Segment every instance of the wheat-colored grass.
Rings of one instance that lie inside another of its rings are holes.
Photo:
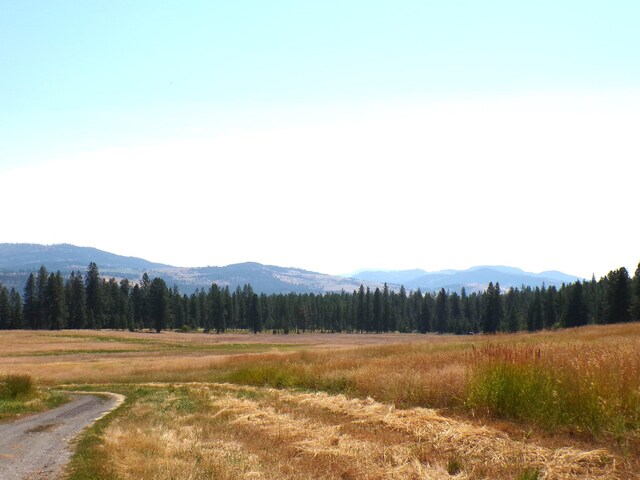
[[[148,397],[130,406],[126,412],[114,420],[105,432],[102,453],[107,464],[112,465],[114,477],[124,479],[223,478],[306,479],[421,479],[514,478],[528,467],[537,469],[542,479],[613,479],[621,476],[611,455],[605,450],[582,451],[575,448],[552,449],[510,438],[499,431],[444,417],[432,410],[418,408],[402,410],[368,399],[356,399],[319,393],[299,393],[263,388],[216,384],[165,385],[155,384],[142,386],[153,390]],[[453,477],[446,469],[451,458],[460,458],[461,471]]]
[[[527,468],[539,471],[544,478],[637,478],[640,462],[640,323],[524,334],[463,337],[427,335],[223,335],[111,332],[0,332],[0,374],[29,373],[42,385],[111,383],[110,388],[126,393],[144,387],[152,391],[136,396],[113,416],[100,445],[122,478],[437,478],[446,478],[454,464],[462,467],[456,478],[515,478]],[[542,371],[576,402],[592,397],[603,420],[601,429],[593,434],[571,424],[557,424],[549,434],[534,417],[508,417],[506,421],[490,404],[469,404],[469,388],[482,379],[484,369],[507,365]],[[306,393],[262,388],[269,385],[346,394]],[[259,387],[212,385],[230,380]],[[183,477],[187,464],[195,473]],[[182,384],[177,391],[166,382]]]

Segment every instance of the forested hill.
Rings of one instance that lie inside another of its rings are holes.
[[[145,272],[151,277],[160,277],[170,286],[177,285],[181,292],[190,294],[199,289],[208,289],[213,283],[233,289],[250,283],[256,291],[263,293],[314,293],[352,291],[358,288],[362,283],[375,289],[383,283],[356,280],[293,268],[265,265],[249,262],[217,267],[179,267],[148,261],[140,258],[123,256],[88,247],[80,247],[68,244],[52,245],[26,244],[5,244],[0,244],[0,282],[6,286],[22,289],[30,273],[35,272],[43,265],[50,272],[60,271],[65,278],[73,271],[85,272],[90,262],[98,263],[102,277],[130,280],[137,283]]]
[[[118,255],[90,247],[83,247],[67,244],[48,245],[20,243],[15,244],[9,243],[0,243],[0,271],[37,271],[43,264],[51,271],[59,270],[63,273],[80,270],[86,270],[88,264],[92,262],[101,265],[101,271],[106,275],[121,276],[127,273],[133,273],[137,274],[143,271],[170,268],[174,268],[164,264],[152,262],[139,258]]]
[[[117,255],[94,248],[69,245],[9,244],[0,244],[0,282],[9,287],[23,288],[29,274],[44,266],[51,272],[59,271],[66,277],[73,271],[85,271],[89,263],[93,262],[100,266],[101,275],[108,278],[125,279],[137,283],[145,272],[151,277],[160,277],[170,286],[177,285],[181,292],[190,294],[199,289],[208,289],[213,283],[233,289],[250,283],[255,291],[262,293],[318,293],[347,291],[351,292],[359,288],[360,284],[373,290],[386,284],[393,290],[397,290],[403,284],[407,290],[437,291],[443,288],[450,291],[460,291],[463,287],[469,292],[483,292],[490,282],[499,282],[503,289],[526,286],[532,287],[553,286],[559,287],[564,283],[573,283],[578,278],[558,272],[529,273],[513,267],[495,266],[474,267],[466,270],[449,270],[430,272],[418,269],[399,271],[363,271],[347,276],[335,276],[299,269],[249,262],[223,266],[191,267],[179,267],[153,262],[140,258]]]
[[[386,287],[372,289],[361,286],[352,292],[317,293],[257,294],[249,284],[233,289],[215,284],[188,295],[175,287],[169,287],[163,279],[144,274],[138,283],[101,277],[98,266],[91,262],[85,272],[72,272],[66,280],[60,272],[50,272],[43,266],[29,276],[23,288],[8,288],[0,283],[0,329],[61,329],[65,328],[154,329],[158,332],[167,329],[217,331],[234,330],[269,331],[281,333],[313,331],[334,332],[418,332],[459,333],[534,330],[640,320],[640,265],[632,278],[623,266],[597,281],[577,281],[560,287],[510,288],[504,292],[498,283],[490,283],[485,292],[449,292],[442,288],[439,292],[408,291],[402,286],[397,292]],[[248,267],[260,269],[259,264]]]

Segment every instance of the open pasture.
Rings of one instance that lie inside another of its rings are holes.
[[[367,478],[638,478],[640,450],[640,323],[523,334],[484,336],[295,334],[283,336],[268,334],[137,333],[108,331],[0,332],[0,374],[29,374],[45,387],[110,391],[126,394],[125,404],[87,433],[70,468],[71,478]]]

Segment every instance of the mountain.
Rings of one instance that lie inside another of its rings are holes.
[[[376,283],[383,283],[401,285],[406,285],[411,281],[421,276],[428,275],[427,271],[420,269],[412,269],[408,270],[387,270],[365,271],[360,271],[345,275],[345,277],[358,279]]]
[[[86,270],[89,263],[93,262],[97,264],[104,275],[112,275],[108,272],[121,273],[127,272],[136,273],[142,270],[173,268],[168,265],[150,262],[141,258],[122,256],[89,247],[80,247],[68,244],[45,245],[37,244],[17,244],[1,243],[0,248],[0,271],[15,270],[27,270],[31,271],[39,269],[44,264],[51,271],[69,272],[73,270]]]
[[[73,271],[85,272],[90,262],[96,262],[103,277],[120,279],[125,278],[135,282],[139,280],[145,272],[151,277],[162,277],[169,286],[177,285],[182,293],[191,293],[200,288],[208,289],[213,282],[232,289],[250,283],[256,292],[265,293],[313,293],[352,291],[358,289],[361,283],[374,289],[381,285],[294,268],[279,267],[250,262],[217,267],[186,268],[151,262],[140,258],[123,256],[88,247],[80,247],[68,244],[50,245],[28,244],[0,244],[0,282],[6,286],[22,290],[30,273],[35,272],[43,265],[51,272],[59,271],[66,277]]]
[[[399,279],[403,279],[400,283],[410,290],[419,288],[423,291],[432,291],[442,289],[453,291],[459,291],[463,286],[468,292],[484,290],[490,282],[499,283],[503,291],[511,287],[518,288],[524,286],[559,286],[563,283],[574,282],[579,277],[570,275],[557,271],[549,271],[538,273],[526,272],[518,268],[502,266],[478,266],[463,270],[446,270],[434,272],[427,272],[423,270],[381,271],[363,271],[353,275],[357,279],[365,279],[369,281],[395,283]]]
[[[221,266],[192,268],[180,267],[151,262],[140,258],[123,256],[88,247],[79,247],[72,245],[6,244],[0,244],[0,282],[6,286],[22,290],[30,273],[35,272],[43,265],[51,272],[59,271],[66,277],[73,271],[85,272],[90,262],[96,262],[103,277],[120,279],[126,278],[134,282],[139,281],[145,271],[150,277],[162,277],[169,286],[177,285],[182,293],[191,293],[200,288],[208,289],[213,283],[233,289],[249,283],[258,293],[299,293],[352,292],[358,289],[361,284],[374,290],[387,282],[390,289],[397,290],[401,284],[408,290],[434,291],[444,288],[451,291],[458,291],[464,286],[468,292],[485,290],[489,282],[499,282],[503,291],[511,287],[551,285],[558,285],[575,281],[577,277],[554,271],[535,273],[526,272],[518,268],[501,266],[481,266],[463,270],[448,270],[429,272],[419,269],[391,271],[361,271],[348,276],[335,276],[300,269],[268,265],[250,262]]]

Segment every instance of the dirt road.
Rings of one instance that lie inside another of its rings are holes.
[[[123,402],[123,397],[117,395],[101,396],[81,394],[74,394],[72,401],[58,408],[7,423],[0,424],[0,480],[55,479],[60,475],[64,466],[70,458],[72,453],[70,443],[80,431]]]

